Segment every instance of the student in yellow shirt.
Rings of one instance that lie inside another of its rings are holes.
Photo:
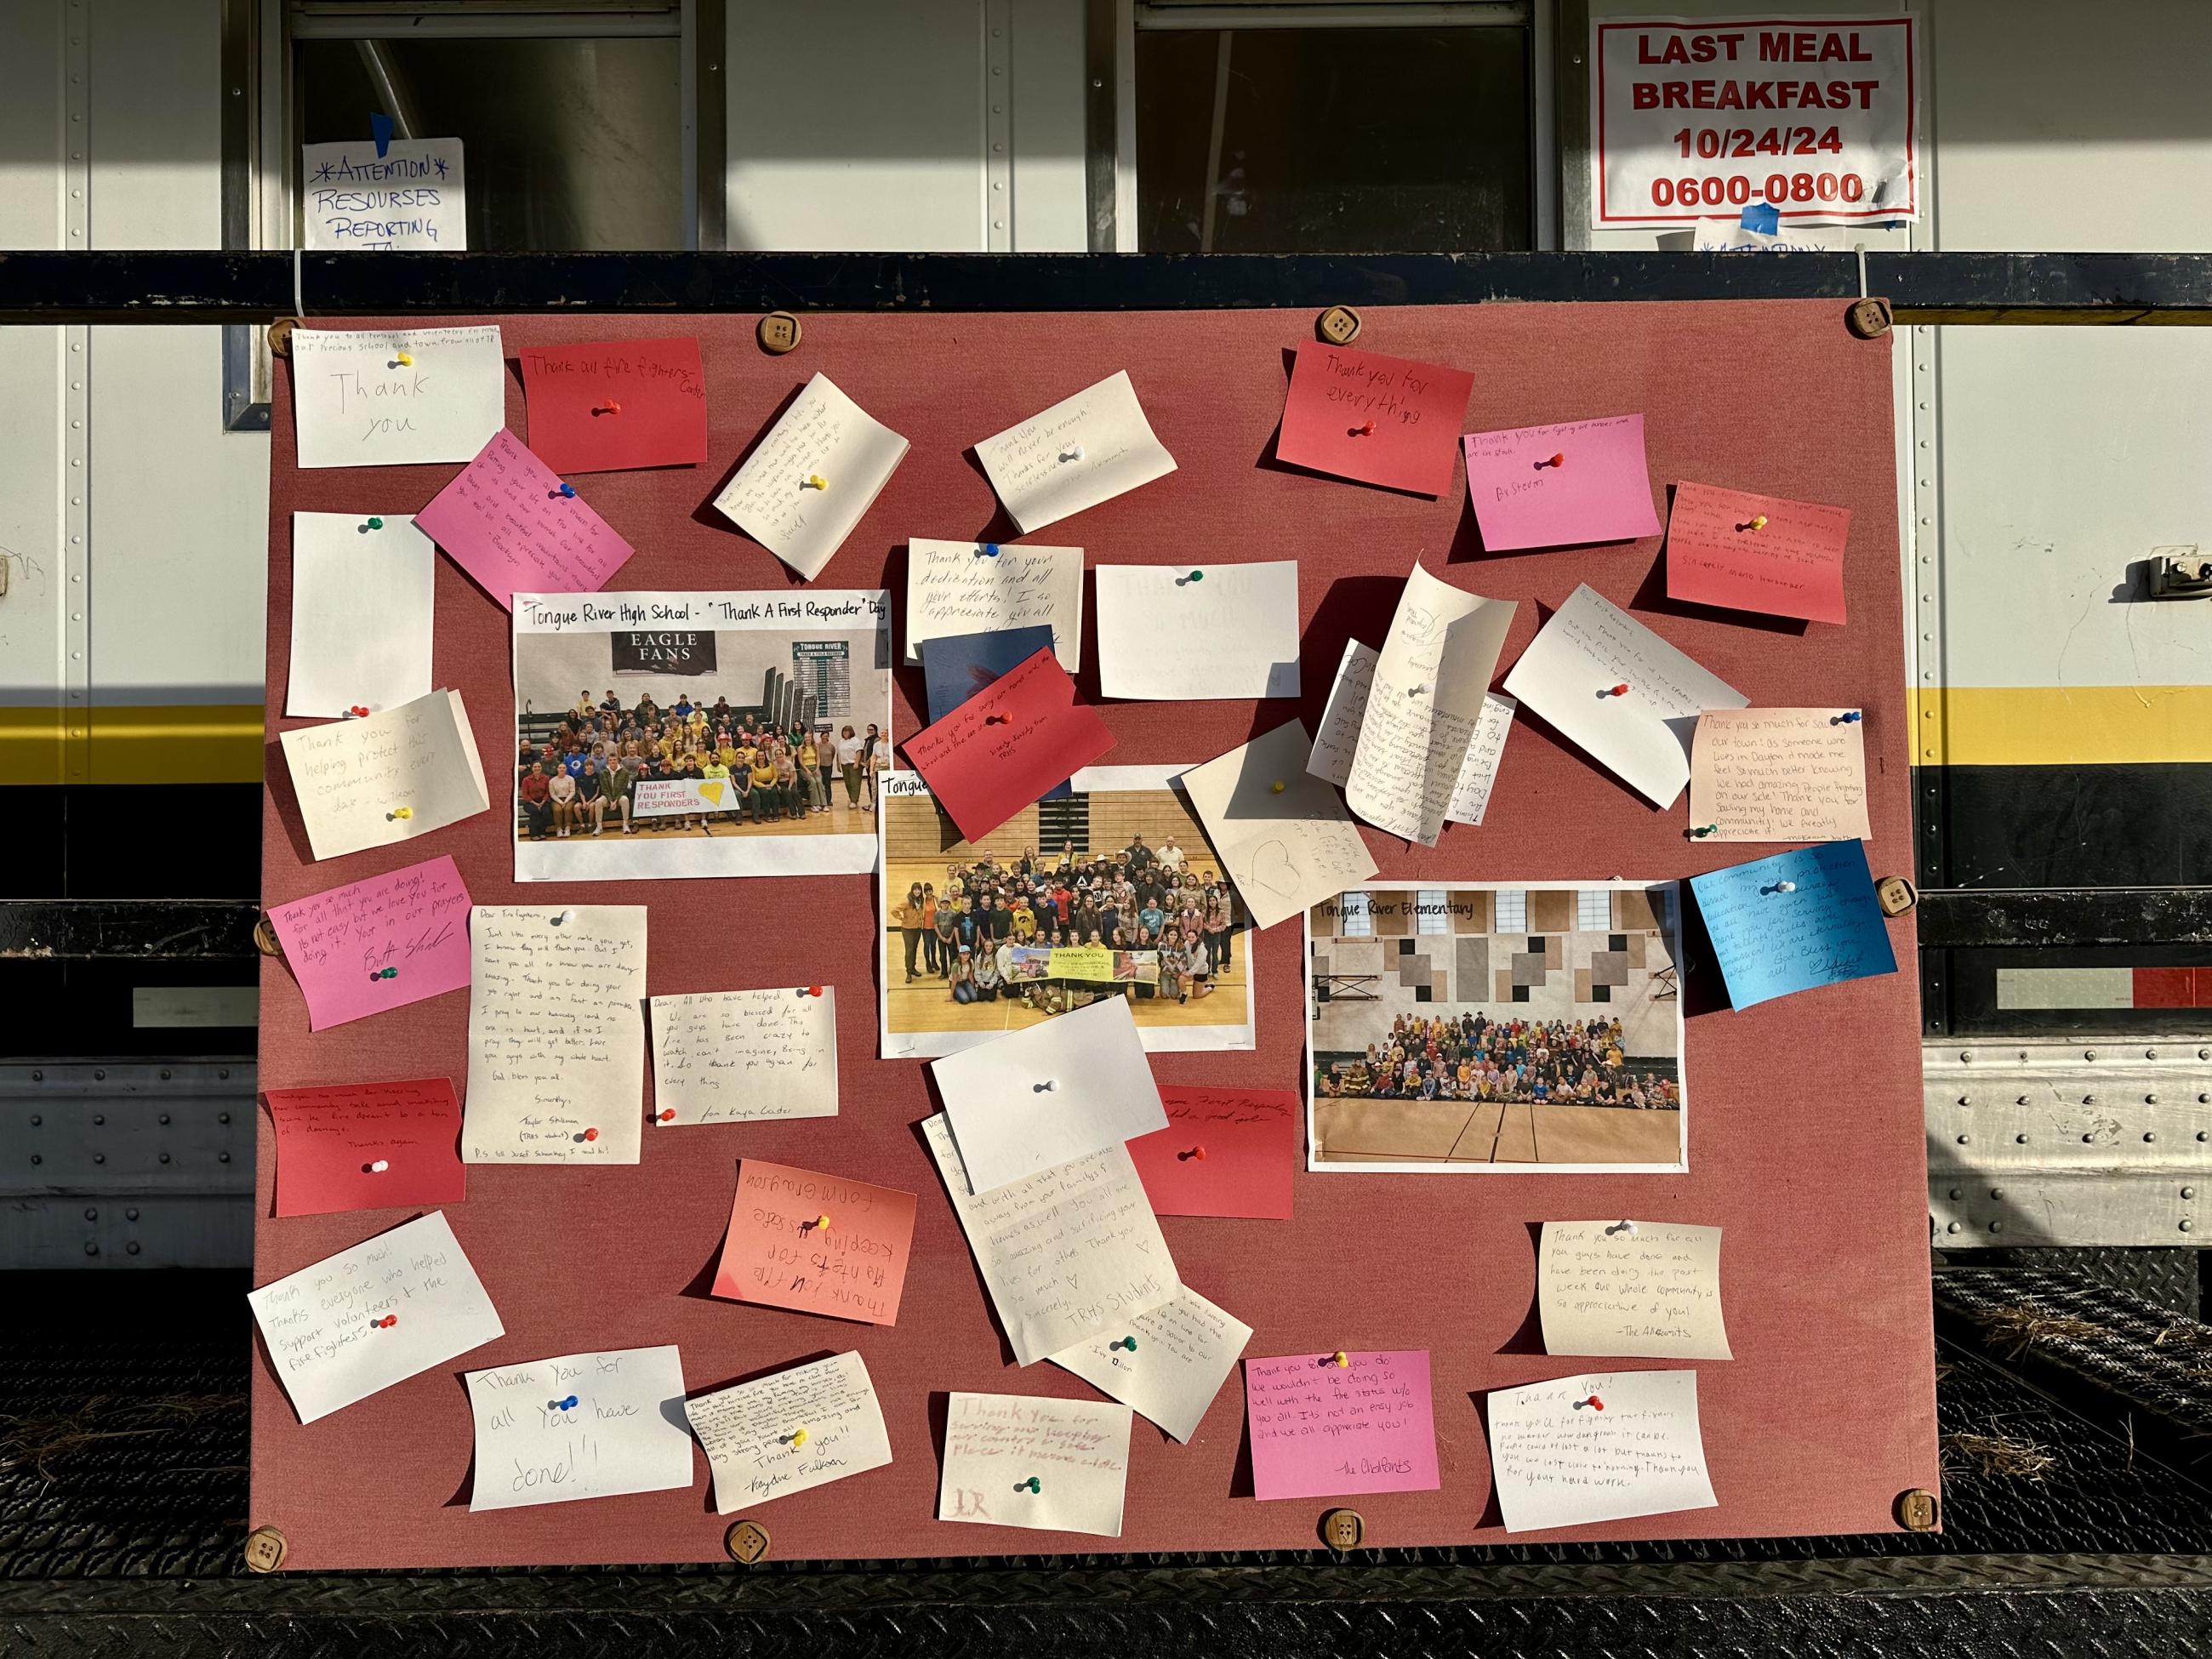
[[[1017,892],[1011,914],[1012,932],[1016,944],[1026,945],[1032,942],[1036,934],[1036,919],[1026,896]]]
[[[702,781],[728,783],[731,778],[731,769],[718,755],[710,753],[699,772]],[[709,811],[702,820],[702,827],[711,835],[711,819],[722,815],[720,811]],[[734,799],[726,792],[724,796],[725,800]]]
[[[784,804],[778,785],[778,772],[774,762],[764,749],[756,753],[750,775],[752,783],[751,798],[755,823],[781,818]]]
[[[799,776],[805,793],[805,804],[810,812],[826,812],[829,809],[820,775],[819,754],[811,732],[802,735],[797,757]]]

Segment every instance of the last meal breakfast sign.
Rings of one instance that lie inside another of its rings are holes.
[[[1904,15],[1876,18],[1620,19],[1593,23],[1593,227],[1680,223],[1737,216],[1754,204],[1772,208],[1780,220],[1804,222],[1889,222],[1917,218],[1916,19]]]

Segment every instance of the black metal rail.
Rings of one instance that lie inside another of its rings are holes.
[[[706,253],[321,253],[155,252],[0,253],[0,322],[256,323],[282,317],[553,312],[629,313],[1112,311],[1509,302],[1729,301],[1887,298],[1900,323],[2212,325],[2212,255],[2174,253],[1866,253],[1755,254],[1641,252],[1318,255]]]

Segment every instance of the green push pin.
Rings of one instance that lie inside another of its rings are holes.
[[[1118,1350],[1126,1349],[1133,1353],[1137,1349],[1137,1342],[1133,1334],[1109,1343],[1109,1350]]]
[[[1203,577],[1203,571],[1194,569],[1185,577],[1176,579],[1176,585],[1180,586],[1200,582]]]
[[[381,977],[385,979],[396,978],[398,970],[395,967],[387,967],[381,971]]]
[[[1014,1489],[1018,1492],[1026,1490],[1033,1494],[1041,1493],[1041,1480],[1033,1475],[1024,1481],[1016,1483]]]
[[[1692,838],[1705,838],[1717,833],[1718,826],[1715,824],[1692,829],[1690,833]]]
[[[358,533],[367,533],[371,531],[380,531],[384,526],[384,522],[380,517],[371,516],[360,526]]]

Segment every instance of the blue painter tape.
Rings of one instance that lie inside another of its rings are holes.
[[[370,124],[377,155],[380,159],[386,157],[390,143],[394,133],[394,122],[389,115],[373,112],[370,116]]]
[[[1740,226],[1747,231],[1767,235],[1778,235],[1779,228],[1779,209],[1772,203],[1753,203],[1743,208],[1740,219]]]

